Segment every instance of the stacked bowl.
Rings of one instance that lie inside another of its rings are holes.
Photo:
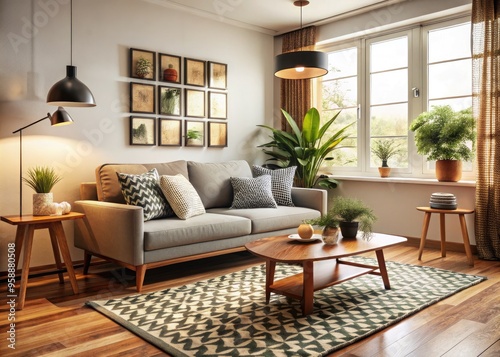
[[[450,193],[436,192],[438,193],[435,193],[431,194],[430,203],[430,207],[435,209],[439,209],[454,210],[457,208],[457,201],[455,195]]]

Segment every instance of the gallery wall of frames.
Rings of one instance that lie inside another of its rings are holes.
[[[227,147],[228,143],[227,132],[227,64],[139,49],[130,48],[129,64],[130,68],[129,76],[133,79],[130,83],[130,145],[205,147]]]

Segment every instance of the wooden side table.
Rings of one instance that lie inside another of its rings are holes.
[[[446,249],[445,245],[446,239],[445,216],[447,214],[456,214],[459,218],[465,250],[469,265],[474,267],[474,262],[471,250],[467,228],[465,218],[465,214],[473,214],[475,210],[458,208],[454,210],[438,209],[427,207],[417,207],[416,209],[425,213],[420,244],[418,259],[421,260],[431,216],[432,213],[439,213],[440,217],[440,227],[441,249],[441,256],[446,258]]]
[[[72,288],[74,293],[78,295],[78,286],[63,226],[61,221],[70,220],[83,219],[86,215],[79,213],[71,212],[67,214],[58,216],[40,216],[24,215],[2,216],[1,221],[17,226],[15,241],[15,258],[16,270],[18,265],[21,250],[24,244],[23,266],[20,286],[19,299],[17,306],[19,310],[23,309],[25,301],[27,284],[28,279],[34,231],[38,229],[49,229],[50,238],[60,282],[64,284],[64,279],[61,271],[63,268],[59,252],[59,248],[64,260]]]

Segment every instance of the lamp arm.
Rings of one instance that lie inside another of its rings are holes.
[[[17,130],[12,132],[14,134],[23,130],[31,126],[51,117],[50,113],[47,113],[47,116],[36,121],[30,124],[18,129]]]

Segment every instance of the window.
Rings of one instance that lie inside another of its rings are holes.
[[[350,123],[354,123],[350,129],[350,136],[341,145],[345,147],[335,150],[333,159],[325,164],[333,168],[327,172],[375,175],[380,162],[370,151],[375,140],[394,140],[401,151],[389,160],[394,175],[412,177],[433,177],[433,162],[428,162],[418,154],[412,140],[413,135],[408,129],[410,122],[419,114],[435,105],[451,105],[456,111],[472,106],[472,72],[470,42],[470,24],[466,18],[357,40],[348,44],[335,45],[323,50],[329,54],[329,73],[318,80],[318,107],[322,109],[321,117],[324,122],[341,109],[340,115],[331,130],[335,130]],[[464,178],[472,178],[472,163],[464,163]]]

